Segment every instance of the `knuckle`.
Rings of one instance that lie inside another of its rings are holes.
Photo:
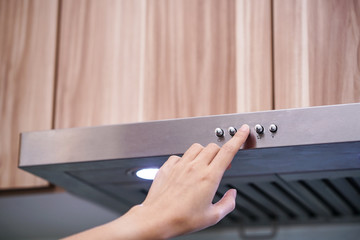
[[[175,155],[171,155],[165,163],[161,166],[160,170],[163,170],[168,168],[174,164],[174,162],[175,164],[177,160],[181,158],[180,157]]]
[[[203,175],[200,177],[200,182],[209,182],[210,178],[211,177],[207,174]]]
[[[169,160],[176,160],[180,158],[179,156],[175,155],[171,155],[169,158]]]
[[[160,173],[168,170],[169,166],[169,163],[167,162],[165,162],[159,169],[158,173]]]
[[[188,174],[193,173],[191,172],[196,172],[197,170],[197,164],[194,162],[190,162],[192,163],[188,163],[187,166],[187,170]]]
[[[193,143],[195,144],[192,144],[191,148],[204,148],[201,144],[197,143]]]
[[[216,149],[220,149],[220,148],[217,144],[213,143],[209,143],[207,146],[207,148]]]
[[[212,171],[210,169],[203,171],[203,172],[200,178],[201,183],[202,182],[207,182],[211,184],[212,185],[217,185],[218,183],[218,182],[214,176],[213,171]]]

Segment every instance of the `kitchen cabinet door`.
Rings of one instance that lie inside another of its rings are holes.
[[[55,122],[55,128],[62,128],[131,122],[135,122],[141,120],[142,101],[141,94],[144,90],[142,86],[144,73],[144,53],[145,13],[146,1],[136,0],[107,0],[103,1],[91,0],[82,0],[78,1],[64,0],[61,5],[59,58]]]
[[[274,70],[275,92],[275,108],[304,107],[308,106],[360,102],[360,1],[326,0],[297,0],[293,1],[281,0],[273,0],[274,27],[273,31],[274,41]]]
[[[188,0],[166,1],[159,1],[155,0],[147,2],[146,55],[145,71],[144,114],[146,120],[219,114],[272,109],[271,41],[271,8],[270,1],[192,1]]]
[[[0,0],[0,111],[1,115],[0,128],[0,190],[11,189],[48,186],[47,182],[17,168],[19,149],[19,134],[23,131],[48,130],[52,128],[52,121],[56,40],[57,12],[58,1],[54,0],[20,0],[16,1],[8,0]]]
[[[173,1],[161,0],[150,0],[147,4],[147,21],[145,77],[144,108],[144,119],[149,120],[196,116],[236,112],[236,5],[236,1],[201,1],[177,0]]]
[[[271,0],[238,0],[236,3],[236,59],[237,107],[237,112],[248,112],[265,110],[269,110],[273,109],[273,82],[272,59],[272,25],[271,4]]]
[[[73,1],[63,0],[61,9],[59,63],[57,88],[55,126],[57,128],[100,125],[163,119],[249,111],[272,108],[271,39],[271,11],[270,0],[244,1],[229,0],[223,1],[178,0],[170,1],[161,0],[135,1],[130,0],[116,1]]]

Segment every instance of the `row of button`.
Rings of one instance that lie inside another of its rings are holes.
[[[264,132],[264,127],[262,125],[258,124],[256,124],[254,128],[257,133],[259,134],[263,134]],[[215,131],[215,135],[218,137],[223,137],[225,133],[223,129],[219,128],[216,128]],[[273,124],[272,123],[269,127],[269,131],[273,133],[277,132],[278,128],[277,125]],[[229,127],[228,129],[228,133],[232,136],[234,136],[236,134],[237,130],[235,127]]]
[[[264,132],[264,127],[262,125],[258,124],[256,124],[254,128],[257,133],[259,134],[263,134]],[[278,129],[277,125],[273,124],[272,123],[269,127],[269,131],[273,133],[275,133]]]

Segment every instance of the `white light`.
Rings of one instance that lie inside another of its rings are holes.
[[[143,179],[149,180],[153,180],[155,177],[159,169],[157,168],[147,168],[139,170],[136,172],[136,176]]]

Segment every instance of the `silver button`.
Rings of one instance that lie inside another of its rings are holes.
[[[258,124],[256,124],[254,128],[255,128],[255,130],[258,134],[262,134],[264,131],[264,127],[262,125]]]
[[[223,129],[219,128],[216,128],[215,131],[215,135],[218,137],[223,137],[224,136],[224,132]]]
[[[236,134],[237,130],[237,129],[233,127],[229,127],[228,130],[229,134],[232,136],[234,136]]]
[[[272,123],[269,127],[269,131],[273,133],[275,133],[278,129],[277,125],[273,124]]]

